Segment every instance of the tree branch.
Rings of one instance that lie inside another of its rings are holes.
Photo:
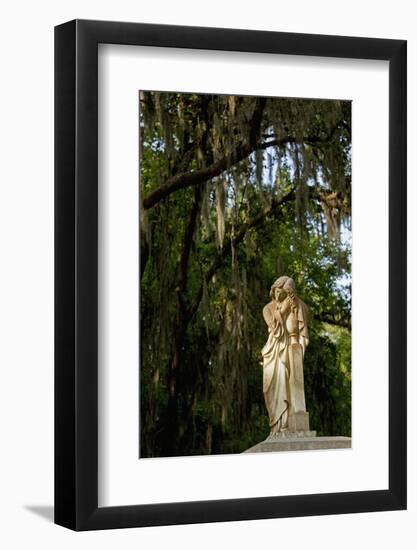
[[[229,167],[239,162],[251,154],[257,148],[256,144],[259,136],[263,112],[266,104],[266,98],[259,98],[256,105],[252,116],[250,133],[249,138],[249,143],[242,143],[230,154],[223,157],[209,166],[192,172],[179,173],[170,178],[163,184],[143,199],[143,208],[146,210],[151,208],[167,196],[180,189],[200,184],[219,175]],[[272,143],[265,146],[269,147]]]
[[[259,98],[257,98],[255,107],[252,115],[250,131],[249,136],[249,143],[251,147],[256,147],[259,138],[263,114],[266,104],[267,100],[264,96]]]
[[[150,209],[163,199],[177,190],[201,184],[219,175],[227,169],[241,161],[257,150],[264,150],[270,147],[283,147],[284,145],[297,142],[297,138],[293,136],[287,136],[278,140],[276,139],[259,144],[254,136],[258,136],[260,128],[255,130],[252,126],[249,143],[245,144],[241,144],[230,154],[226,155],[209,166],[192,172],[179,173],[173,176],[143,199],[143,206],[145,210]],[[316,145],[328,143],[333,137],[338,127],[344,121],[339,121],[331,130],[329,134],[325,137],[311,136],[306,136],[303,142],[309,145]],[[260,104],[255,110],[252,120],[255,128],[261,122],[264,105]]]
[[[349,319],[336,319],[333,315],[324,313],[320,314],[318,314],[314,315],[314,319],[321,322],[341,327],[351,331],[351,320]]]
[[[188,313],[188,321],[190,321],[195,314],[200,304],[203,294],[204,286],[208,284],[216,272],[222,265],[231,252],[232,244],[235,246],[241,242],[247,234],[249,230],[262,224],[268,216],[274,213],[281,206],[290,201],[295,199],[295,191],[292,190],[280,199],[273,199],[269,205],[264,207],[258,215],[242,225],[240,229],[231,236],[225,243],[223,247],[216,256],[205,274],[204,281],[197,291]]]
[[[181,257],[178,266],[178,281],[176,289],[178,295],[182,295],[187,290],[188,266],[188,261],[190,257],[191,247],[197,225],[197,219],[200,212],[201,200],[201,195],[202,191],[200,187],[196,187],[194,191],[194,203],[190,213],[187,226],[185,229]]]

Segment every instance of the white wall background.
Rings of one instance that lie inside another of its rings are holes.
[[[417,446],[416,353],[413,347],[417,326],[413,310],[416,305],[416,181],[417,115],[415,98],[417,94],[417,25],[412,0],[353,2],[338,3],[328,0],[281,2],[277,0],[226,2],[222,0],[212,0],[208,3],[161,0],[154,3],[123,0],[17,1],[4,5],[1,13],[0,160],[0,240],[1,244],[0,295],[0,365],[2,377],[0,385],[0,543],[3,548],[92,548],[165,548],[176,549],[226,547],[254,548],[262,545],[326,550],[335,547],[342,550],[371,544],[375,548],[388,549],[403,545],[411,549],[416,540],[417,502],[416,480]],[[75,17],[81,18],[243,28],[407,39],[409,58],[409,282],[409,511],[399,512],[153,528],[75,534],[51,523],[53,492],[53,26]]]

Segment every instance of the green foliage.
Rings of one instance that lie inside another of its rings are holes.
[[[269,299],[269,286],[281,274],[293,277],[300,297],[309,305],[311,340],[305,356],[306,401],[312,428],[325,435],[350,435],[350,219],[350,102],[272,98],[261,100],[249,97],[143,92],[140,98],[141,160],[140,164],[141,222],[141,269],[140,302],[141,324],[140,409],[141,456],[211,454],[243,451],[268,435],[268,420],[263,399],[261,353],[267,334],[261,311]],[[142,200],[161,190],[161,198],[148,208]],[[200,181],[189,184],[189,176],[202,173]]]
[[[351,390],[350,347],[350,333],[345,329],[325,325],[313,330],[309,347],[305,357],[304,371],[306,400],[310,416],[310,423],[317,431],[317,435],[351,435]]]

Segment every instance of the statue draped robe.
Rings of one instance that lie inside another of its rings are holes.
[[[303,355],[308,342],[307,313],[307,306],[294,294],[294,307],[288,295],[282,302],[272,301],[264,307],[263,314],[269,333],[268,339],[262,350],[263,362],[263,389],[265,401],[269,417],[269,423],[272,433],[287,429],[291,402],[290,361],[289,354],[290,344],[298,343],[302,346]]]

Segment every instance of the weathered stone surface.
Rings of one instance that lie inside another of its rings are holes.
[[[289,415],[292,411],[296,413],[306,411],[305,395],[304,388],[303,361],[303,347],[298,343],[293,343],[289,345],[288,353],[289,363],[289,386],[291,389],[290,396],[290,404]],[[291,426],[289,425],[289,429],[291,430]]]
[[[316,437],[316,432],[309,429],[309,414],[306,409],[304,383],[304,354],[309,341],[307,321],[307,306],[296,294],[294,279],[284,275],[278,278],[271,287],[270,292],[271,301],[263,309],[263,316],[268,328],[268,339],[262,350],[263,364],[263,391],[269,418],[270,434],[266,440],[245,451],[246,453],[351,448],[351,437]]]
[[[347,449],[351,448],[351,438],[339,436],[335,437],[326,436],[320,437],[300,437],[292,435],[293,436],[283,437],[270,437],[243,452],[246,453],[269,452],[280,452],[313,450],[336,449]]]
[[[282,276],[277,279],[271,287],[270,294],[272,301],[263,308],[263,316],[268,328],[268,339],[262,350],[263,364],[263,391],[269,418],[270,433],[274,434],[283,431],[309,431],[309,417],[306,410],[303,367],[304,353],[309,341],[307,322],[307,305],[296,295],[294,280],[287,276]]]
[[[298,438],[315,437],[316,435],[316,431],[306,430],[299,430],[293,432],[287,431],[283,431],[272,434],[269,435],[266,439],[266,440],[271,441],[269,440],[284,439]]]
[[[290,413],[288,420],[288,428],[290,432],[309,431],[309,412],[298,412]]]

